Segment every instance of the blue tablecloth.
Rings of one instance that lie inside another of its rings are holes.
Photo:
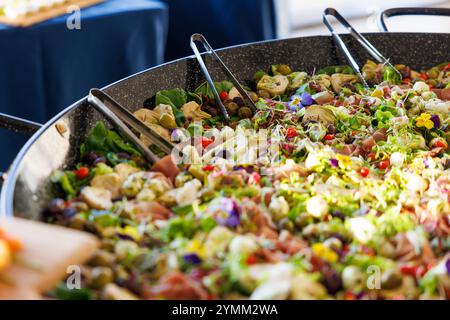
[[[206,37],[213,48],[221,48],[234,45],[276,38],[276,25],[274,5],[273,0],[161,0],[169,5],[169,30],[168,41],[166,51],[166,60],[168,61],[183,57],[192,54],[189,44],[189,38],[192,33],[202,33]]]
[[[28,28],[13,28],[0,25],[0,112],[6,113],[44,123],[61,110],[87,94],[91,87],[101,87],[134,73],[163,62],[167,32],[168,18],[167,5],[158,1],[142,0],[110,0],[101,4],[83,9],[81,13],[81,30],[69,30],[66,25],[67,16],[62,16]],[[27,138],[10,133],[0,129],[0,170],[5,170]]]

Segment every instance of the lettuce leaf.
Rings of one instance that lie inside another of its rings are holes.
[[[92,151],[97,153],[99,155],[105,155],[110,152],[125,152],[132,155],[139,155],[141,154],[136,147],[132,144],[124,140],[116,131],[108,130],[103,122],[98,122],[96,126],[92,130],[89,134],[84,144],[80,147],[80,151],[82,156]]]

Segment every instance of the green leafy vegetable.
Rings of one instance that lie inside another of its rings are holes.
[[[136,147],[132,144],[124,140],[119,134],[112,130],[108,130],[103,122],[99,122],[92,130],[88,136],[85,143],[81,146],[80,151],[82,156],[89,152],[93,151],[100,155],[105,155],[109,152],[125,152],[132,155],[140,155],[140,153]]]
[[[198,87],[197,88],[194,93],[198,95],[202,95],[206,96],[211,99],[214,98],[213,92],[212,91],[209,86],[209,85],[206,81],[203,83]],[[219,82],[214,82],[215,87],[218,93],[224,92],[222,91],[228,92],[233,88],[233,84],[231,82],[227,81],[223,81]]]
[[[340,66],[341,65],[337,65],[333,66],[329,66],[321,69],[316,73],[319,74],[326,74],[331,75],[336,73],[349,74],[355,74],[354,70],[349,66],[348,65],[344,65]]]
[[[384,67],[383,78],[384,81],[388,81],[392,84],[400,84],[401,82],[401,77],[398,71],[392,67],[388,66]]]
[[[163,104],[169,105],[171,106],[176,119],[177,124],[181,126],[185,123],[185,118],[183,113],[180,109],[184,104],[188,102],[188,95],[184,89],[178,88],[168,90],[163,90],[156,93],[155,102],[156,105]],[[193,96],[189,95],[190,99],[192,100]]]

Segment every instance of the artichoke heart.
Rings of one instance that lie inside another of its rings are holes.
[[[341,90],[343,85],[356,82],[358,80],[358,76],[356,75],[346,74],[342,74],[336,73],[331,76],[331,84],[334,91],[334,92],[339,93]]]
[[[324,106],[318,105],[313,105],[307,108],[306,108],[304,116],[302,121],[303,123],[307,123],[309,121],[316,121],[324,125],[325,127],[331,124],[335,123],[336,118],[333,112],[329,109]]]
[[[260,90],[264,90],[266,91],[273,97],[283,94],[284,94],[289,83],[289,81],[287,77],[282,75],[276,75],[272,77],[267,75],[264,75],[260,80],[257,85],[257,89]]]
[[[149,123],[157,124],[158,122],[158,114],[152,110],[146,109],[147,108],[142,108],[134,112],[134,116],[142,122],[146,124],[151,124]]]
[[[173,129],[177,127],[174,114],[171,106],[170,105],[160,104],[152,111],[156,112],[158,115],[158,121],[160,125],[167,129]]]
[[[181,109],[183,113],[187,119],[198,120],[202,120],[207,119],[211,117],[211,115],[201,110],[201,108],[199,104],[194,101],[192,101],[183,105]]]

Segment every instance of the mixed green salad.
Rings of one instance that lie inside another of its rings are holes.
[[[331,66],[309,74],[282,64],[271,66],[270,70],[257,72],[247,90],[258,109],[255,114],[231,83],[224,81],[215,84],[232,121],[226,125],[207,84],[202,84],[193,93],[180,88],[161,91],[147,101],[134,115],[169,141],[189,141],[183,148],[195,161],[179,163],[169,154],[154,165],[147,163],[136,147],[99,122],[82,145],[79,164],[70,170],[54,172],[52,179],[62,196],[51,202],[44,214],[49,222],[94,233],[102,240],[102,247],[83,269],[83,289],[69,291],[63,284],[49,294],[62,299],[400,299],[450,299],[450,162],[450,64],[446,63],[418,72],[405,65],[387,66],[368,61],[362,71],[371,88],[366,88],[348,66]],[[270,132],[269,145],[280,145],[276,162],[263,152],[236,162],[240,154],[251,154],[252,147],[237,147],[231,156],[226,147],[236,147],[238,136],[244,134],[250,139],[263,130]]]

